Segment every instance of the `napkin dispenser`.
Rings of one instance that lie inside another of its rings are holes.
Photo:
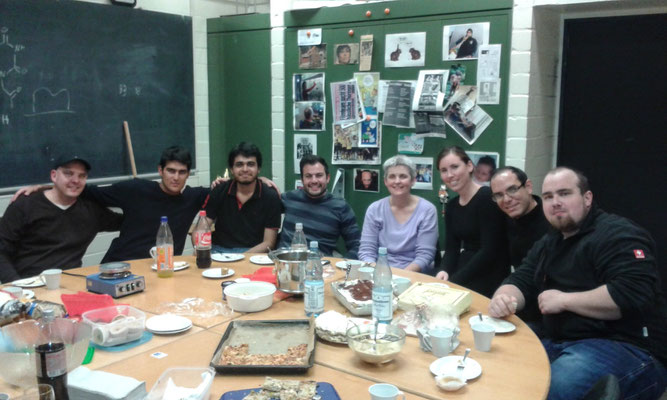
[[[123,277],[112,279],[108,279],[101,277],[101,272],[86,276],[86,286],[87,290],[94,293],[105,294],[112,296],[113,298],[117,298],[144,291],[145,287],[145,280],[143,276],[133,274]]]

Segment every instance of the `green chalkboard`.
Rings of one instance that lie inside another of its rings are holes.
[[[170,15],[136,9],[74,1],[26,0],[3,0],[0,4],[0,155],[0,189],[47,181],[53,158],[63,153],[76,154],[91,161],[93,178],[126,176],[132,173],[121,122],[128,120],[138,173],[155,173],[162,149],[171,145],[182,145],[194,151],[194,111],[193,88],[192,25],[190,17]]]

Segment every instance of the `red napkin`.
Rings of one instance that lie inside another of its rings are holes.
[[[243,275],[243,277],[248,278],[253,281],[262,281],[270,283],[276,285],[276,276],[273,272],[273,267],[263,267],[256,270],[253,274],[247,275]]]
[[[79,319],[84,312],[97,309],[114,306],[114,301],[111,296],[104,294],[95,294],[87,292],[79,292],[76,294],[62,294],[61,299],[71,319]],[[115,309],[110,316],[110,320],[118,314]]]

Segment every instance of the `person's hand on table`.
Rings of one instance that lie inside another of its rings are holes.
[[[495,294],[491,300],[488,311],[490,316],[496,318],[502,318],[513,314],[516,312],[517,304],[517,298],[506,294]]]
[[[448,274],[447,272],[443,270],[438,272],[435,277],[436,279],[440,279],[444,281],[448,281]]]
[[[40,191],[40,190],[49,188],[50,186],[46,185],[42,186],[43,185],[33,185],[31,186],[23,187],[16,192],[11,199],[11,202],[13,202],[19,198],[19,196],[23,195],[27,196],[35,192]]]

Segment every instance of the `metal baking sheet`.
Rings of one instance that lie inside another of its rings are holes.
[[[257,321],[251,320],[243,321],[238,320],[230,322],[214,353],[210,364],[218,373],[235,374],[249,373],[254,374],[264,373],[283,374],[304,373],[314,365],[315,344],[314,323],[309,320],[261,320]],[[307,344],[306,363],[302,365],[222,365],[218,363],[223,349],[227,346],[235,346],[248,343],[250,354],[286,354],[288,347],[303,344]]]
[[[330,383],[322,382],[317,382],[317,394],[320,395],[322,400],[341,400],[341,399],[334,387]],[[249,389],[232,391],[224,393],[220,399],[221,400],[242,400],[246,396],[252,391],[258,391],[262,388],[256,388],[254,389]]]

